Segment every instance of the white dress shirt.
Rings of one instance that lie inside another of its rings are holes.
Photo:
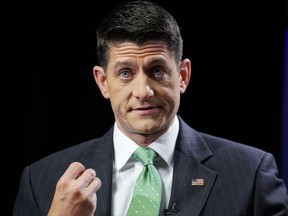
[[[114,143],[114,167],[113,172],[112,195],[112,216],[125,216],[130,204],[134,188],[134,184],[143,167],[142,163],[131,157],[132,153],[140,146],[121,132],[117,126],[116,121],[115,124],[113,137]],[[157,152],[161,156],[156,158],[154,163],[162,179],[163,185],[163,194],[161,212],[168,207],[172,186],[173,168],[173,155],[177,136],[179,129],[179,122],[177,116],[173,122],[173,123],[166,133],[165,133],[148,146]]]

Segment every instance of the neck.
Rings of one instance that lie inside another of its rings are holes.
[[[162,131],[161,131],[151,134],[126,134],[127,136],[140,146],[148,146],[153,142],[159,137],[167,131],[167,129]]]

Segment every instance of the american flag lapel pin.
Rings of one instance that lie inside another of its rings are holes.
[[[204,184],[204,179],[200,178],[196,179],[192,179],[191,185],[194,186],[203,186]]]

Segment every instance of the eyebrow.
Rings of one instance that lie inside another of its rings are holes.
[[[154,64],[154,65],[156,64],[167,65],[167,61],[165,59],[157,57],[155,58],[156,57],[152,57],[152,58],[148,60],[148,64]],[[131,67],[132,65],[132,63],[128,61],[119,61],[118,63],[117,61],[113,67],[114,68],[123,67],[123,66],[127,67]]]
[[[128,67],[132,65],[130,62],[124,61],[119,61],[118,63],[117,61],[113,67],[114,69],[118,69],[117,68],[125,66]]]
[[[164,65],[162,64],[166,65],[167,63],[167,61],[166,60],[162,58],[157,58],[159,57],[155,58],[151,57],[153,58],[149,59],[148,64],[160,64]]]

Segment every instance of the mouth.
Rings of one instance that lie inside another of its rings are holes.
[[[131,109],[131,111],[137,113],[141,115],[148,115],[159,111],[160,107],[156,106],[148,106],[144,107],[139,107]]]

